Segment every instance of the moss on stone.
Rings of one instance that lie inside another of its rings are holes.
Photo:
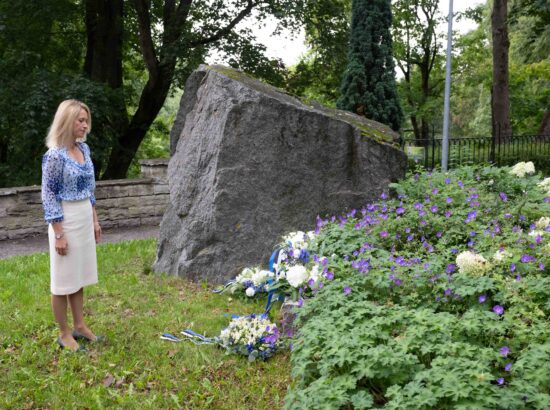
[[[399,135],[386,125],[374,121],[349,112],[327,107],[322,105],[315,100],[305,99],[292,95],[284,90],[265,83],[243,72],[233,68],[219,65],[202,65],[204,69],[214,71],[228,78],[239,82],[257,91],[271,96],[274,98],[282,100],[293,105],[301,107],[305,109],[313,109],[333,118],[347,123],[359,130],[362,136],[370,139],[379,143],[395,146]]]

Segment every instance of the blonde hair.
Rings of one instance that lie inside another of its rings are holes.
[[[74,140],[73,132],[74,124],[83,108],[88,113],[88,129],[86,134],[83,138],[78,138],[76,142],[83,142],[86,140],[86,136],[91,131],[92,123],[91,112],[88,106],[82,102],[74,99],[69,99],[60,103],[48,132],[46,139],[46,145],[48,148],[57,147],[70,147]]]

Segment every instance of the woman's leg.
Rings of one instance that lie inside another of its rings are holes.
[[[69,301],[73,317],[73,324],[75,329],[81,334],[91,340],[95,340],[97,338],[94,334],[86,325],[84,321],[83,307],[84,299],[84,295],[83,288],[75,293],[68,296]]]
[[[67,319],[67,295],[52,295],[51,300],[52,308],[56,322],[57,322],[60,330],[60,338],[63,344],[67,347],[74,350],[78,349],[79,345],[72,336],[70,327],[68,326]]]

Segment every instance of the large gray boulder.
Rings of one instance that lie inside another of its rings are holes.
[[[323,216],[359,207],[378,197],[388,184],[404,176],[407,162],[406,157],[393,143],[398,136],[386,126],[346,112],[308,105],[281,91],[227,67],[202,65],[188,79],[178,115],[171,134],[171,146],[175,149],[168,168],[170,202],[161,224],[155,271],[176,274],[196,281],[203,280],[219,283],[235,276],[243,267],[265,264],[272,250],[284,234],[291,231],[314,229],[316,215]]]

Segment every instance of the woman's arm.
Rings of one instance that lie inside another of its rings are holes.
[[[93,219],[94,231],[95,239],[96,243],[99,243],[100,239],[101,239],[102,231],[98,221],[96,210],[96,206],[92,206],[93,214]]]

